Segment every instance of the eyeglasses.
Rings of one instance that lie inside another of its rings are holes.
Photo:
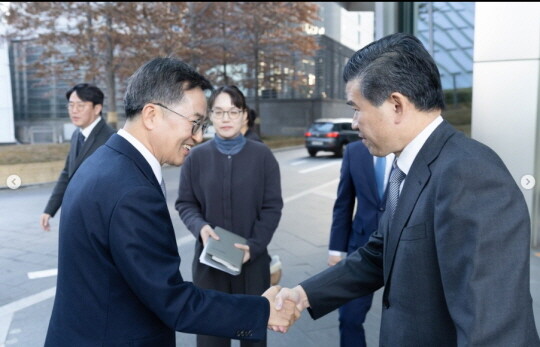
[[[66,106],[68,110],[70,110],[83,111],[90,102],[71,102],[66,105]]]
[[[152,103],[159,106],[171,112],[175,113],[175,114],[184,118],[188,120],[192,123],[192,135],[196,135],[197,134],[200,129],[204,135],[209,125],[208,123],[200,119],[195,120],[191,120],[187,117],[177,112],[170,109],[164,105],[160,103]]]
[[[240,118],[239,117],[243,112],[243,110],[236,109],[232,109],[228,111],[218,110],[212,110],[214,109],[210,110],[212,116],[216,119],[222,119],[226,113],[232,121],[233,120]]]

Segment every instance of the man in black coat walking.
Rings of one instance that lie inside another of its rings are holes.
[[[101,116],[103,106],[104,94],[99,88],[93,85],[85,83],[81,83],[76,85],[65,93],[68,101],[67,106],[70,118],[73,124],[79,128],[73,132],[70,149],[66,159],[65,166],[60,175],[45,209],[40,218],[40,225],[44,231],[50,231],[50,226],[49,222],[50,218],[55,216],[62,203],[63,197],[69,181],[82,162],[87,158],[99,147],[104,144],[115,131],[114,129],[109,126]]]

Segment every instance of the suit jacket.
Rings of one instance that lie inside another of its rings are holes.
[[[106,123],[104,119],[101,119],[96,125],[86,140],[78,156],[76,156],[77,138],[76,134],[78,130],[75,131],[71,139],[70,149],[66,159],[64,168],[60,174],[44,212],[52,216],[53,217],[61,206],[64,194],[69,181],[81,164],[87,158],[99,147],[104,144],[115,131],[115,130]]]
[[[215,291],[199,289],[190,282],[184,281],[179,271],[180,261],[173,226],[163,193],[148,162],[127,140],[116,134],[83,163],[72,178],[65,195],[60,222],[57,290],[45,346],[149,346],[175,347],[175,331],[253,340],[266,338],[270,302],[261,296],[229,295]]]
[[[347,145],[344,153],[338,190],[333,212],[333,218],[330,237],[329,249],[349,253],[366,244],[371,234],[377,229],[379,219],[385,208],[385,197],[381,200],[378,195],[373,158],[364,144],[360,140]],[[356,201],[356,212],[353,216]]]
[[[533,315],[530,291],[530,220],[524,197],[504,164],[491,149],[457,131],[444,121],[430,136],[416,157],[405,180],[391,225],[387,213],[383,214],[378,231],[372,235],[367,245],[333,267],[302,283],[311,304],[310,313],[314,318],[320,317],[352,299],[372,292],[384,285],[380,338],[380,346],[540,346]]]

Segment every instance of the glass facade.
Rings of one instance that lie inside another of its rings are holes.
[[[40,75],[31,65],[39,59],[43,49],[40,47],[32,44],[31,41],[11,41],[9,49],[14,115],[15,121],[28,121],[46,119],[68,118],[68,113],[66,107],[65,93],[72,85],[65,80],[61,78],[62,74],[56,73],[51,67],[51,73],[46,77]]]
[[[470,130],[472,107],[472,85],[473,63],[475,2],[414,2],[414,8],[413,23],[414,33],[423,43],[433,57],[438,66],[441,76],[442,85],[445,93],[447,108],[443,115],[447,120],[461,130],[470,135]]]
[[[318,98],[345,99],[345,86],[342,77],[342,71],[348,59],[355,51],[325,35],[316,35],[319,48],[312,57],[300,57],[292,53],[290,67],[276,66],[272,65],[267,68],[261,62],[260,85],[266,86],[259,91],[261,99],[275,99]],[[254,94],[254,90],[250,88],[246,90],[246,95],[251,98]]]
[[[76,84],[85,82],[97,85],[105,93],[105,102],[102,114],[106,120],[107,110],[107,89],[103,80],[89,81],[85,79],[86,70],[82,67],[79,71],[64,61],[75,54],[74,49],[68,45],[57,47],[60,54],[55,57],[45,59],[41,57],[45,48],[37,44],[32,40],[11,40],[8,47],[9,58],[16,139],[22,143],[38,143],[61,142],[69,141],[73,127],[69,119],[67,108],[66,92]],[[116,100],[119,118],[123,120],[123,97],[125,86],[117,81],[117,87]],[[45,70],[36,68],[35,63],[45,66]]]
[[[428,49],[438,64],[444,89],[470,88],[472,84],[473,50],[474,36],[474,2],[417,2],[417,17],[415,33]]]

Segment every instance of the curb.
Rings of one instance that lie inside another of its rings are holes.
[[[0,190],[10,190],[6,183],[7,177],[12,174],[20,175],[22,183],[20,187],[15,190],[27,187],[37,186],[56,182],[61,171],[65,164],[65,160],[60,161],[24,164],[4,165],[0,165]],[[276,148],[271,150],[273,153],[299,149],[306,147],[303,145],[295,145],[297,146],[292,146]],[[170,165],[165,165],[162,167],[166,167]]]
[[[305,145],[297,145],[295,146],[283,147],[272,149],[270,150],[275,153],[275,152],[279,152],[291,150],[300,149],[305,148]]]

